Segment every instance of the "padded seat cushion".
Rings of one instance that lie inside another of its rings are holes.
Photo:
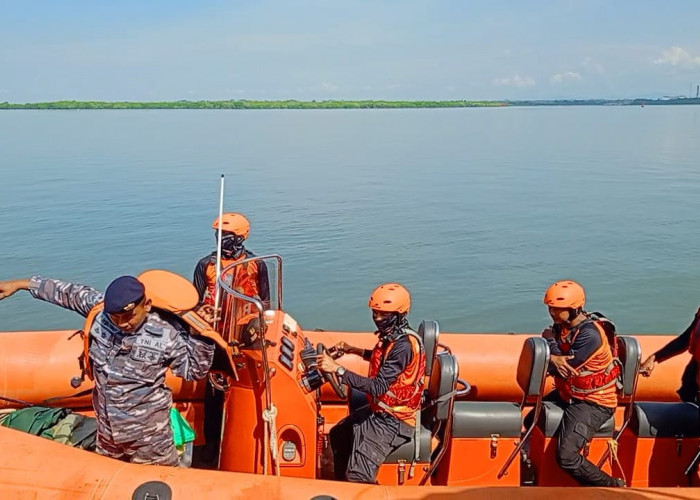
[[[517,404],[503,402],[482,402],[458,401],[454,403],[453,415],[452,438],[490,438],[492,434],[497,434],[501,437],[514,437],[519,438],[521,433],[521,413]]]
[[[549,347],[546,340],[541,337],[529,337],[524,342],[517,367],[516,377],[518,384],[527,398],[538,397],[542,392],[546,375],[547,368],[550,357]]]
[[[671,437],[675,438],[682,437],[700,437],[700,416],[698,406],[692,403],[650,402],[638,402],[633,405],[633,411],[629,426],[632,431],[639,437]]]
[[[564,412],[564,408],[556,403],[547,401],[542,403],[542,409],[537,424],[546,437],[554,437],[557,431]],[[596,437],[612,437],[615,426],[614,416],[607,420],[594,436]]]

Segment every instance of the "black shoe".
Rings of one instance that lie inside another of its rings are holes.
[[[611,487],[625,487],[627,486],[625,482],[622,478],[613,478],[612,481]]]

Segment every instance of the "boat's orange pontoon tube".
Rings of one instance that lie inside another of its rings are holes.
[[[213,382],[226,391],[223,433],[218,471],[168,469],[126,464],[14,431],[0,429],[4,453],[0,454],[0,489],[25,487],[60,492],[97,497],[122,498],[148,479],[161,480],[183,494],[196,491],[198,497],[229,495],[240,493],[309,498],[322,493],[341,498],[359,498],[365,495],[410,498],[450,492],[482,492],[488,487],[519,488],[518,495],[539,494],[542,490],[525,486],[569,487],[573,481],[559,469],[554,458],[555,432],[562,412],[541,398],[551,387],[545,375],[549,358],[547,343],[536,334],[442,334],[436,321],[423,321],[419,332],[425,344],[429,370],[419,440],[395,450],[380,469],[377,487],[319,480],[333,477],[327,435],[330,428],[365,398],[353,395],[343,401],[306,360],[319,344],[331,346],[342,340],[371,349],[377,339],[370,333],[304,331],[281,307],[281,260],[276,256],[264,258],[276,271],[276,291],[269,306],[224,287],[224,302],[230,321],[220,328],[227,359],[235,363],[235,372],[225,366],[214,366]],[[657,367],[651,379],[637,377],[638,361],[673,338],[667,335],[622,336],[621,345],[626,380],[618,412],[584,450],[592,461],[604,461],[604,467],[636,488],[681,487],[695,485],[697,474],[684,475],[685,469],[700,445],[700,426],[696,405],[679,402],[676,392],[686,360],[682,355]],[[34,404],[89,388],[86,382],[77,390],[70,382],[80,372],[78,363],[83,341],[71,331],[0,332],[0,396]],[[203,384],[167,378],[178,406],[201,436]],[[90,410],[89,396],[63,398],[53,404]],[[366,373],[366,363],[356,356],[345,356],[338,361],[352,371]],[[607,459],[613,437],[617,447],[616,462]],[[523,416],[534,410],[537,418],[526,428]],[[489,495],[514,495],[511,489],[489,490]],[[694,493],[673,489],[675,497],[691,497]],[[650,498],[665,494],[662,490],[645,490]],[[442,490],[441,485],[463,488],[458,490]],[[14,406],[5,400],[0,408]],[[281,480],[262,476],[280,475]]]

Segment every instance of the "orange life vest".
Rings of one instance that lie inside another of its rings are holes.
[[[700,309],[698,309],[695,318],[692,332],[691,333],[688,351],[696,361],[700,362]],[[699,377],[700,379],[700,370],[699,373]]]
[[[258,265],[257,261],[251,261],[245,264],[237,266],[232,270],[228,272],[224,275],[223,280],[236,291],[250,297],[259,296],[258,273]],[[216,263],[210,263],[206,268],[205,275],[207,286],[207,292],[204,297],[203,303],[209,305],[214,305],[216,290]],[[222,269],[248,257],[245,254],[238,259],[232,260],[226,260],[222,259],[221,264]]]
[[[82,374],[81,375],[81,379],[85,376],[87,376],[89,380],[94,380],[92,369],[92,362],[89,354],[90,340],[90,332],[96,316],[104,309],[104,302],[100,302],[91,308],[86,317],[81,333],[83,341],[83,352],[79,359],[79,362]]]
[[[244,324],[244,318],[255,312],[252,303],[237,299],[229,295],[222,295],[223,299],[221,303],[221,321],[218,329],[225,339],[237,338],[236,326]],[[259,296],[258,271],[258,261],[251,261],[235,267],[223,275],[223,281],[236,291],[249,297]],[[206,267],[205,274],[207,289],[202,304],[214,305],[216,290],[216,263],[211,263]],[[222,269],[249,257],[245,254],[236,260],[221,260]],[[234,314],[230,315],[233,309]]]
[[[566,400],[572,397],[607,407],[616,408],[618,383],[621,372],[620,367],[605,330],[600,321],[590,320],[586,321],[593,324],[601,338],[601,345],[578,369],[579,374],[565,380],[558,378],[555,384],[562,398]],[[556,339],[563,354],[568,354],[572,345],[580,331],[582,325],[578,325],[573,331],[565,331]]]
[[[407,334],[411,345],[412,357],[410,362],[389,387],[386,393],[375,398],[370,398],[370,407],[372,411],[386,411],[407,424],[412,426],[416,424],[416,413],[420,411],[421,405],[423,382],[426,361],[425,354],[420,342],[414,334]],[[380,341],[375,347],[371,355],[368,377],[372,378],[377,375],[383,362],[395,344],[394,340],[382,347],[383,341]]]

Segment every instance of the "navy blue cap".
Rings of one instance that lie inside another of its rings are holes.
[[[144,285],[133,276],[121,276],[112,281],[108,286],[104,295],[104,311],[110,314],[116,314],[133,310],[139,304],[143,298],[145,293]]]

